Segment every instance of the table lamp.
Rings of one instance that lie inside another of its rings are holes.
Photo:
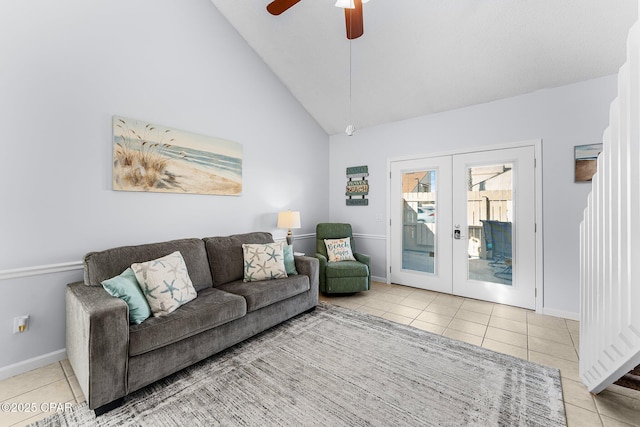
[[[300,211],[283,211],[278,213],[277,228],[282,229],[288,229],[286,240],[288,245],[293,245],[294,237],[292,233],[291,229],[296,229],[301,228],[300,217]]]

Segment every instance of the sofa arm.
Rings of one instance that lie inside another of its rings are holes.
[[[94,409],[109,403],[126,395],[129,337],[129,326],[128,307],[123,300],[109,295],[102,287],[88,286],[81,281],[67,286],[66,293],[66,349],[69,360],[87,400],[89,408]]]
[[[296,269],[300,275],[307,275],[309,278],[310,289],[309,290],[310,294],[315,298],[315,305],[317,305],[318,294],[319,286],[319,264],[317,259],[312,257],[302,256],[296,256],[294,257]]]

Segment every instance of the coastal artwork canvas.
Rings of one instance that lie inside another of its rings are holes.
[[[132,119],[114,115],[113,120],[113,190],[228,195],[239,195],[242,191],[242,145],[238,143]]]
[[[597,159],[603,147],[602,142],[597,144],[581,145],[575,146],[575,182],[590,182],[597,169]]]

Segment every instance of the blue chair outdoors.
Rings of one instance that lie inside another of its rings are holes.
[[[492,261],[488,264],[497,269],[494,275],[500,278],[510,279],[512,274],[512,223],[508,222],[489,220],[481,220],[483,227],[483,232],[487,250],[492,250]]]

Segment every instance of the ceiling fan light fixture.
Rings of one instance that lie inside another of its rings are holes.
[[[337,0],[335,4],[336,7],[347,9],[354,9],[355,7],[355,0]]]
[[[335,4],[336,7],[347,9],[355,9],[355,0],[337,0]],[[369,0],[362,0],[361,3],[364,4],[369,2]]]
[[[349,124],[345,130],[345,133],[349,136],[353,136],[356,130],[355,126],[353,124]]]

